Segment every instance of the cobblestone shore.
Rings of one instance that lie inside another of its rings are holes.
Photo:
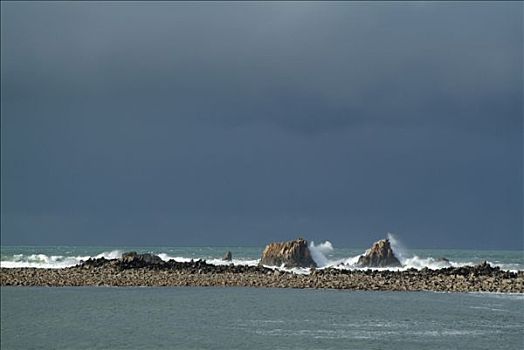
[[[211,265],[201,261],[182,263],[173,261],[134,266],[127,265],[120,260],[106,260],[102,258],[88,261],[82,265],[61,269],[13,268],[1,268],[0,280],[2,286],[173,286],[260,287],[283,288],[318,288],[359,290],[470,292],[524,293],[524,271],[514,272],[504,271],[485,263],[475,266],[434,270],[429,269],[398,271],[376,270],[342,270],[331,268],[314,270],[308,275],[297,274],[256,266]]]

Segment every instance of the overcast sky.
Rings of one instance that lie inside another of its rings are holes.
[[[365,247],[388,232],[396,232],[407,247],[446,248],[523,249],[522,207],[523,71],[523,6],[522,2],[364,3],[351,2],[229,3],[216,2],[178,3],[5,2],[1,2],[2,244],[179,245],[256,245],[303,236],[316,241],[329,239],[336,246]]]

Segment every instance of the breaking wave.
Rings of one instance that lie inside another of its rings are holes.
[[[484,256],[482,251],[465,251],[455,252],[447,259],[436,255],[446,251],[430,251],[432,255],[422,256],[414,254],[404,246],[396,235],[389,233],[387,235],[394,253],[401,263],[403,267],[385,268],[373,268],[375,269],[404,270],[412,268],[419,269],[427,268],[436,269],[474,265],[486,260],[493,266],[497,266],[504,270],[516,271],[524,270],[524,257],[518,252],[505,256],[503,251],[497,255]],[[36,248],[21,250],[25,255],[13,249],[14,254],[6,254],[3,247],[0,268],[63,268],[75,266],[91,258],[100,258],[113,259],[120,258],[123,252],[121,249],[105,251],[89,255],[85,254],[74,254],[75,248],[71,248],[67,251],[60,251],[56,254],[44,254]],[[192,260],[201,259],[213,265],[230,265],[228,264],[254,266],[258,265],[261,252],[256,249],[247,250],[243,248],[237,248],[238,252],[234,253],[232,261],[222,261],[223,248],[216,248],[208,247],[205,254],[202,250],[189,248],[180,250],[169,249],[153,251],[141,248],[142,252],[149,252],[157,255],[164,261],[174,260],[180,262],[188,262]],[[351,270],[366,269],[358,266],[358,258],[366,252],[352,249],[335,249],[331,241],[325,241],[317,244],[311,240],[309,247],[312,257],[319,269],[331,267],[339,269]],[[271,268],[301,273],[309,273],[310,269],[306,268],[298,268],[288,269],[276,266]],[[86,252],[78,250],[82,253]]]
[[[312,258],[319,267],[324,267],[330,265],[330,261],[328,259],[325,255],[331,253],[334,249],[330,241],[326,241],[317,245],[312,241],[309,246]]]
[[[70,256],[56,255],[34,254],[15,254],[10,257],[2,256],[2,260],[0,262],[0,267],[5,268],[62,268],[74,266],[90,258],[100,258],[113,259],[120,258],[123,252],[119,250],[112,250],[114,251],[105,252],[92,256]]]

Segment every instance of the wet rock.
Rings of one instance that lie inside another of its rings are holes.
[[[8,268],[0,268],[0,286],[214,286],[272,287],[285,288],[321,288],[367,290],[426,290],[458,292],[471,292],[480,291],[524,293],[524,270],[516,273],[501,270],[486,263],[474,266],[465,266],[458,268],[449,268],[433,270],[429,269],[400,271],[378,270],[359,270],[349,271],[330,268],[324,269],[316,269],[311,275],[299,275],[283,271],[273,271],[267,268],[252,266],[214,266],[199,260],[191,262],[177,262],[173,260],[159,265],[151,265],[145,268],[134,268],[120,269],[113,266],[114,262],[123,263],[118,259],[111,260],[103,259],[92,259],[90,264],[103,264],[99,267],[84,268],[83,265],[62,269]]]
[[[150,254],[141,254],[132,252],[124,254],[122,258],[109,260],[104,258],[90,259],[80,265],[61,269],[11,268],[0,268],[0,286],[194,286],[217,286],[299,288],[323,288],[357,290],[427,291],[472,292],[482,291],[512,293],[524,293],[524,271],[513,272],[505,271],[486,262],[473,266],[449,267],[438,269],[411,269],[404,271],[378,270],[369,269],[352,271],[330,267],[323,269],[312,269],[309,275],[295,274],[284,271],[277,271],[261,266],[231,265],[211,265],[202,260],[193,260],[189,262],[180,262],[173,260],[162,262]]]
[[[126,252],[122,254],[121,259],[122,261],[127,262],[131,261],[137,257],[138,255],[139,254],[135,251],[130,251],[132,252]]]
[[[110,262],[110,260],[108,260],[103,257],[96,259],[90,258],[86,261],[81,264],[84,268],[88,269],[89,268],[94,268],[101,267]]]
[[[224,256],[222,259],[224,261],[232,261],[232,254],[229,250]]]
[[[444,257],[440,257],[436,259],[435,258],[435,262],[439,264],[441,266],[450,267],[452,266],[449,259],[448,259]]]
[[[288,268],[297,267],[316,267],[316,264],[312,258],[311,253],[308,247],[308,242],[301,238],[292,241],[272,243],[266,246],[262,254],[260,265],[279,266],[283,265]]]
[[[143,254],[139,254],[136,252],[129,252],[122,254],[120,261],[120,266],[123,268],[136,268],[147,267],[153,265],[158,265],[163,263],[162,259],[156,255],[151,254],[147,253]]]
[[[482,276],[489,275],[493,274],[495,272],[499,272],[501,268],[497,267],[493,267],[486,261],[485,261],[480,264],[473,267],[472,269],[474,274]]]
[[[359,259],[357,264],[362,267],[400,267],[401,263],[394,254],[388,239],[384,239],[374,243],[372,247],[363,255]]]

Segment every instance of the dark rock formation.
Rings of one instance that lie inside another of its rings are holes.
[[[164,262],[161,258],[155,255],[147,253],[143,254],[139,254],[136,252],[128,252],[122,254],[121,263],[122,267],[132,268],[145,267],[153,265],[158,265]]]
[[[232,261],[232,254],[229,250],[224,256],[222,259],[224,261]]]
[[[124,253],[120,259],[113,259],[109,260],[104,258],[90,259],[72,268],[92,270],[116,269],[120,271],[135,270],[140,269],[154,271],[177,271],[192,274],[214,274],[231,273],[235,274],[252,273],[261,273],[259,274],[274,273],[271,269],[260,266],[234,265],[218,265],[208,264],[204,259],[192,260],[188,262],[179,262],[173,259],[168,261],[164,261],[157,256],[150,254],[139,254],[135,252]]]
[[[435,260],[436,262],[447,266],[451,266],[451,264],[449,260],[450,259],[448,259],[444,257],[440,257]]]
[[[357,265],[364,267],[400,267],[401,265],[400,261],[395,256],[391,247],[388,239],[384,239],[374,243],[372,247],[363,255],[359,259]]]
[[[260,265],[279,266],[283,265],[288,268],[295,267],[315,267],[317,266],[312,257],[308,246],[308,242],[301,238],[296,239],[298,240],[284,242],[270,243],[264,250],[260,261]]]
[[[82,266],[85,268],[94,268],[101,267],[105,265],[111,261],[102,257],[100,258],[96,259],[90,258],[86,261],[81,262],[81,266]]]
[[[482,263],[473,267],[473,269],[472,273],[477,276],[484,276],[491,275],[500,271],[500,267],[492,267],[487,261],[483,261]]]

